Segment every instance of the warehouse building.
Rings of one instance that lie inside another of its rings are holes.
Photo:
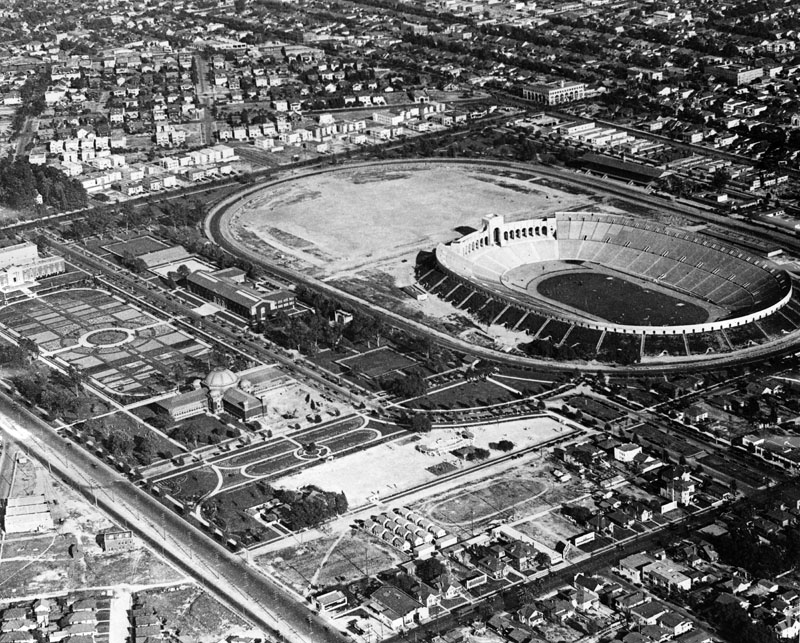
[[[43,494],[30,496],[8,498],[4,509],[3,530],[7,534],[50,531],[55,528],[48,505]]]

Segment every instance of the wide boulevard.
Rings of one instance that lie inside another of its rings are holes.
[[[48,425],[0,392],[0,432],[5,440],[14,444],[49,468],[58,477],[108,514],[112,520],[130,529],[183,573],[208,590],[213,596],[271,636],[299,643],[337,642],[345,640],[338,632],[332,631],[315,615],[299,602],[302,598],[293,594],[247,564],[245,560],[231,552],[166,508],[156,500],[79,447],[73,445],[59,435]]]

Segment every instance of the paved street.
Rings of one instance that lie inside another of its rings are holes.
[[[16,442],[21,448],[50,468],[52,472],[101,508],[115,521],[131,529],[184,573],[206,588],[214,597],[264,630],[289,640],[305,643],[344,640],[298,602],[299,598],[253,569],[243,560],[216,543],[109,468],[79,448],[73,447],[44,423],[24,409],[20,409],[6,396],[0,393],[0,431],[4,440]]]

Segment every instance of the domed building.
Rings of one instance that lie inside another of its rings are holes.
[[[206,413],[218,414],[226,412],[244,422],[263,417],[267,411],[265,397],[267,393],[288,384],[292,379],[274,367],[261,367],[245,372],[243,377],[224,367],[216,367],[201,382],[198,389],[154,403],[169,414],[175,421]]]
[[[217,367],[210,372],[203,381],[203,385],[210,391],[215,391],[219,390],[224,391],[238,384],[240,378],[234,372],[229,369],[222,367]]]
[[[207,390],[211,405],[211,411],[218,414],[224,410],[224,398],[227,391],[237,386],[239,382],[239,377],[231,370],[223,367],[219,367],[214,369],[207,375],[202,384]]]

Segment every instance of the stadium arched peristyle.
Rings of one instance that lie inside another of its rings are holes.
[[[792,299],[792,281],[787,273],[772,263],[696,233],[630,217],[584,212],[566,212],[543,218],[506,222],[501,215],[485,216],[480,229],[436,248],[437,263],[445,273],[522,309],[589,329],[631,335],[688,335],[738,327],[774,315]]]

